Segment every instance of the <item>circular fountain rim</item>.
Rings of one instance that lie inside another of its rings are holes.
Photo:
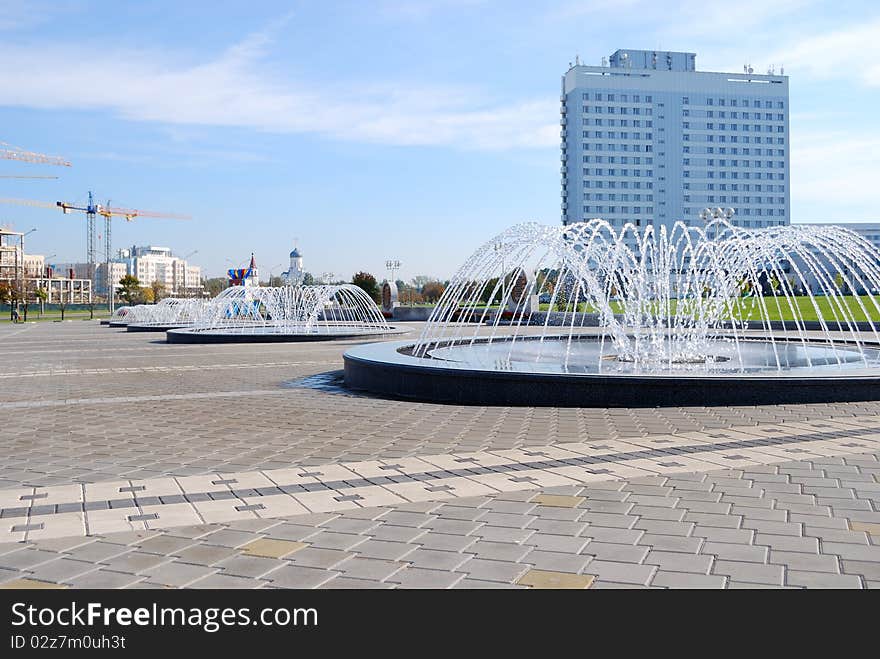
[[[345,382],[348,387],[396,398],[424,401],[473,405],[550,406],[561,407],[645,407],[782,404],[880,400],[880,368],[868,368],[840,373],[808,373],[794,371],[742,373],[683,372],[679,373],[559,373],[519,370],[507,371],[476,367],[470,364],[413,356],[404,352],[417,344],[407,341],[386,341],[353,347],[344,353]],[[861,345],[880,350],[880,343],[866,341]],[[778,337],[774,340],[802,343],[800,339]],[[767,337],[749,336],[748,341],[766,341]],[[596,339],[597,335],[584,334],[573,337]],[[493,337],[491,341],[502,341],[513,337]],[[853,345],[852,341],[841,339],[840,345]],[[518,336],[516,341],[533,337]]]
[[[381,337],[405,334],[411,331],[408,327],[390,326],[386,328],[357,328],[340,325],[335,327],[349,330],[344,332],[310,331],[293,332],[289,331],[279,332],[272,332],[273,325],[256,325],[249,327],[229,327],[223,328],[195,326],[169,329],[166,333],[166,342],[171,343],[268,343],[291,342],[326,341]],[[328,325],[322,325],[321,330],[327,329]]]

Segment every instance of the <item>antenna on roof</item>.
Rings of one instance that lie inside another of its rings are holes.
[[[580,66],[579,56],[577,53],[576,56],[575,62],[576,66]]]
[[[601,66],[603,67],[607,66],[607,57],[603,56],[601,59]]]
[[[780,75],[784,75],[784,66],[781,66],[780,69]]]

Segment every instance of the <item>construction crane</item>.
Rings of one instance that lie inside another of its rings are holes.
[[[5,142],[0,141],[0,159],[12,160],[24,162],[70,167],[71,163],[57,156],[51,156],[35,152],[31,152],[9,144]]]
[[[90,266],[90,278],[97,287],[95,276],[97,268],[96,237],[96,216],[101,215],[104,219],[104,248],[105,280],[111,312],[113,308],[113,296],[110,267],[112,254],[112,245],[111,234],[113,217],[122,217],[129,222],[138,217],[157,218],[187,220],[192,218],[185,215],[115,207],[95,203],[93,194],[90,190],[88,194],[88,203],[84,206],[78,206],[69,202],[58,201],[53,204],[48,202],[22,199],[0,199],[0,203],[7,203],[37,207],[58,208],[65,214],[73,212],[85,212],[87,223],[87,262]]]
[[[0,179],[49,179],[56,180],[60,177],[56,176],[44,176],[22,175],[0,175]]]

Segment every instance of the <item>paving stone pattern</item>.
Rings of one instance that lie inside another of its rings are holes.
[[[0,489],[251,471],[370,460],[547,446],[576,442],[620,442],[629,438],[654,438],[674,448],[695,432],[707,439],[727,429],[749,427],[754,431],[815,428],[806,422],[830,423],[827,433],[768,465],[731,455],[731,469],[707,469],[629,478],[608,473],[607,480],[557,487],[529,484],[527,490],[366,508],[352,500],[350,509],[263,519],[252,517],[240,520],[0,544],[0,587],[31,588],[621,588],[878,588],[880,576],[880,452],[846,436],[834,422],[879,416],[877,403],[727,408],[671,408],[638,410],[495,408],[432,405],[383,400],[343,391],[337,382],[342,352],[349,343],[249,346],[180,346],[161,344],[161,335],[129,333],[76,321],[0,328],[0,406],[4,421],[0,434]],[[688,456],[670,456],[686,469]],[[27,506],[52,506],[34,497]],[[37,515],[14,523],[39,524]]]

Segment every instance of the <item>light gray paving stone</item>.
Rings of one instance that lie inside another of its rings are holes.
[[[501,527],[505,527],[519,529],[524,529],[534,519],[533,515],[507,513],[487,512],[485,515],[480,517],[478,521],[488,525]]]
[[[759,563],[722,560],[716,560],[712,568],[712,574],[727,576],[733,581],[758,584],[765,584],[783,586],[784,566],[763,564]]]
[[[769,562],[773,564],[781,564],[786,566],[790,570],[798,570],[816,572],[827,572],[840,573],[838,558],[836,556],[811,554],[797,552],[779,551],[770,549]]]
[[[114,589],[123,588],[144,580],[145,577],[102,569],[98,569],[67,580],[66,583],[74,588],[83,589]]]
[[[734,529],[718,527],[712,527],[697,525],[693,531],[693,537],[703,538],[708,542],[721,542],[743,544],[751,544],[755,535],[755,531],[748,529]]]
[[[596,576],[599,581],[608,582],[640,585],[644,586],[648,584],[657,570],[657,566],[649,565],[643,565],[595,559],[586,567],[586,572]]]
[[[356,534],[340,533],[322,530],[318,533],[307,537],[307,543],[313,547],[324,549],[334,549],[347,551],[368,540],[369,536]]]
[[[528,587],[512,583],[465,578],[457,582],[453,587],[456,589],[528,589]]]
[[[71,579],[92,571],[96,570],[98,566],[90,562],[76,560],[69,558],[58,558],[58,559],[29,568],[28,570],[33,577],[39,580],[57,583],[65,582]]]
[[[275,559],[251,556],[238,555],[221,561],[213,566],[222,569],[224,574],[249,578],[260,578],[281,567],[288,565],[286,561]]]
[[[128,547],[123,545],[108,543],[101,541],[97,541],[88,544],[73,548],[67,551],[67,554],[76,559],[98,563],[102,562],[115,556],[118,556],[129,551]]]
[[[210,574],[217,572],[216,568],[175,562],[169,562],[144,571],[149,581],[153,583],[178,587],[185,586],[194,581]]]
[[[371,529],[376,527],[380,522],[373,519],[361,519],[349,517],[337,517],[321,524],[322,529],[346,533],[352,533],[359,534],[364,533]],[[296,522],[301,522],[298,518]],[[273,528],[270,532],[275,531]],[[385,518],[383,515],[383,522]]]
[[[478,558],[491,560],[516,562],[523,558],[531,549],[531,545],[525,545],[514,543],[505,543],[480,540],[467,548],[465,553],[473,554]]]
[[[181,562],[209,566],[214,565],[219,562],[228,558],[238,555],[238,551],[231,548],[211,545],[197,544],[178,552],[177,557]]]
[[[617,544],[637,544],[645,532],[638,528],[628,529],[590,525],[581,534],[581,536],[595,541],[616,543]]]
[[[379,540],[385,540],[399,542],[413,542],[419,537],[425,534],[426,530],[388,524],[382,524],[367,532],[365,536],[357,536],[360,537],[372,537]]]
[[[417,548],[400,561],[409,563],[414,567],[452,571],[471,558],[473,554]]]
[[[587,537],[581,538],[547,534],[535,533],[528,538],[523,544],[535,547],[540,550],[547,551],[569,553],[575,554],[581,551],[589,541]],[[472,547],[467,550],[472,552]]]
[[[347,577],[353,578],[370,579],[380,581],[385,580],[393,574],[402,569],[407,567],[407,563],[379,559],[365,558],[357,556],[335,566],[337,570]]]
[[[173,555],[182,550],[193,545],[194,541],[191,539],[166,535],[162,534],[149,538],[137,545],[138,549],[143,552],[165,555]]]
[[[869,561],[880,562],[880,546],[862,545],[822,541],[819,546],[822,554],[839,556],[844,559],[860,561]]]
[[[652,551],[645,558],[644,563],[648,565],[658,565],[661,570],[676,572],[688,572],[698,574],[708,574],[714,559],[712,556],[663,551]]]
[[[0,557],[0,567],[11,569],[28,569],[43,563],[59,558],[60,554],[43,550],[30,548],[23,548],[23,549],[5,554]]]
[[[860,575],[866,580],[880,580],[880,562],[849,560],[841,560],[842,571],[847,574]]]
[[[444,505],[434,510],[432,514],[441,519],[473,521],[485,516],[489,511],[485,509],[471,507],[452,505]],[[514,505],[518,505],[522,502],[499,502]]]
[[[296,551],[288,557],[288,560],[298,566],[319,568],[333,568],[343,561],[355,555],[352,553],[336,550],[309,547]]]
[[[786,536],[758,533],[754,537],[754,545],[767,546],[772,550],[801,552],[819,554],[819,543],[817,538],[808,537]]]
[[[542,533],[559,535],[574,536],[580,535],[583,530],[588,527],[585,522],[561,520],[552,520],[539,518],[532,521],[527,528],[536,530]]]
[[[764,520],[759,520],[752,518],[746,518],[743,522],[743,528],[762,533],[777,535],[803,536],[803,524],[799,522],[784,522]]]
[[[660,569],[655,575],[650,585],[668,588],[699,589],[723,589],[726,585],[726,577],[715,575],[710,575],[694,573],[678,572],[670,572]]]
[[[452,535],[451,534],[430,532],[425,534],[414,540],[412,544],[416,544],[428,549],[432,549],[448,551],[462,551],[477,541],[478,537],[474,536]]]
[[[551,571],[573,573],[577,574],[586,571],[589,564],[593,560],[591,556],[577,555],[568,553],[537,550],[537,549],[530,552],[521,562],[527,563],[534,566],[535,569]]]
[[[216,589],[220,590],[235,589],[251,589],[258,588],[265,583],[251,578],[230,575],[219,573],[214,573],[190,583],[187,587],[198,589]]]
[[[707,542],[701,548],[700,553],[704,555],[712,555],[722,560],[763,563],[767,563],[768,551],[767,547],[741,544],[714,542]]]
[[[446,589],[453,586],[464,578],[464,574],[446,571],[414,567],[410,567],[395,573],[387,579],[389,582],[396,583],[402,588]]]
[[[337,589],[343,589],[347,590],[358,589],[392,589],[396,584],[364,579],[357,579],[340,576],[336,576],[317,587],[322,590],[326,589],[330,590]]]
[[[268,529],[258,537],[264,537],[272,539],[293,541],[297,542],[310,541],[310,539],[328,531],[322,527],[302,525],[300,524],[282,524]],[[252,536],[252,540],[257,538]]]
[[[431,529],[433,532],[464,536],[474,534],[485,522],[474,522],[459,520],[436,519],[428,522],[425,527]],[[515,528],[523,528],[521,525]]]
[[[221,529],[202,538],[202,541],[209,544],[233,548],[238,548],[261,537],[261,535],[256,533],[226,529]]]
[[[644,534],[638,541],[638,545],[649,547],[654,550],[696,554],[704,541],[701,537],[688,537],[654,534]]]
[[[609,543],[596,541],[592,541],[581,550],[581,554],[593,556],[598,560],[619,562],[620,563],[633,563],[637,564],[642,562],[649,551],[646,547],[636,545]]]
[[[264,576],[275,587],[304,589],[309,588],[315,588],[335,577],[338,573],[330,570],[296,565],[285,565]]]
[[[838,589],[842,588],[859,589],[863,588],[862,579],[855,575],[820,572],[789,570],[786,576],[786,580],[788,585],[805,587],[810,588],[831,588]]]
[[[524,564],[506,561],[487,560],[477,558],[473,558],[457,568],[457,571],[467,574],[468,578],[485,581],[513,582],[529,569],[528,564]]]
[[[359,544],[352,548],[350,552],[355,553],[359,556],[369,558],[375,558],[391,560],[398,560],[405,556],[417,548],[417,545],[405,543],[371,539],[366,539],[366,541]]]
[[[684,537],[690,536],[695,526],[694,522],[678,522],[662,520],[656,520],[640,519],[635,523],[633,528],[642,530],[649,533],[669,535],[678,535]]]
[[[486,541],[497,542],[523,543],[535,533],[534,529],[528,528],[499,527],[497,526],[484,525],[473,533],[473,537],[482,539]]]
[[[168,557],[155,554],[150,554],[137,551],[131,551],[125,554],[108,559],[102,562],[110,569],[114,571],[138,574],[170,561]]]

